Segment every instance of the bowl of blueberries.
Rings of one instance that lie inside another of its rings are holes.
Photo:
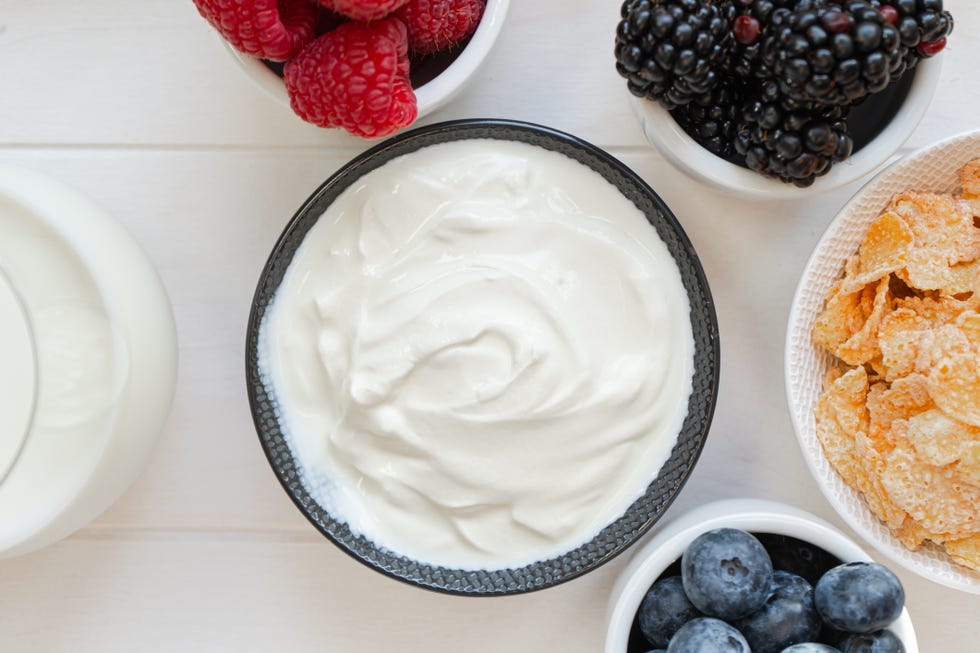
[[[873,561],[856,543],[827,523],[796,507],[764,500],[732,499],[702,505],[667,524],[636,554],[615,583],[608,610],[604,653],[696,653],[709,650],[733,653],[919,653],[901,582],[890,569]]]
[[[615,39],[616,70],[626,79],[634,110],[649,141],[674,165],[694,178],[742,197],[785,199],[836,188],[856,181],[882,167],[913,132],[929,106],[940,78],[941,56],[953,27],[953,18],[940,0],[625,0]]]

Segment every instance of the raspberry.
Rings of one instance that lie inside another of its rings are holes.
[[[199,12],[221,35],[229,44],[246,54],[276,61],[288,60],[313,38],[317,20],[316,6],[309,0],[194,0]]]
[[[468,37],[474,32],[482,17],[486,4],[485,0],[408,0],[407,4],[397,11],[396,15],[407,23],[410,45],[414,55],[424,55],[447,49]]]
[[[319,15],[316,27],[316,36],[319,36],[332,30],[349,20],[346,16],[335,12],[321,5],[318,8]]]
[[[321,4],[337,12],[355,20],[364,21],[373,21],[384,17],[405,4],[407,0],[318,0]]]
[[[399,18],[390,17],[370,23],[348,22],[325,34],[309,44],[284,67],[284,79],[293,110],[304,120],[323,127],[340,127],[355,135],[370,138],[377,138],[389,135],[413,122],[417,115],[417,102],[408,77],[409,70],[407,28]]]

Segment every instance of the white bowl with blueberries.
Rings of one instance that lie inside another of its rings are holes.
[[[954,21],[939,1],[891,0],[851,0],[839,4],[811,0],[745,0],[704,4],[687,0],[633,0],[624,4],[616,39],[617,70],[627,81],[633,108],[648,140],[675,166],[693,178],[735,195],[754,198],[789,199],[822,192],[854,182],[882,167],[914,131],[929,106],[940,77],[942,51]]]
[[[796,507],[764,500],[732,499],[703,505],[668,522],[633,558],[615,583],[608,611],[604,653],[696,653],[703,651],[747,653],[919,653],[914,630],[904,603],[905,595],[900,580],[886,567],[874,562],[856,543],[827,523]]]

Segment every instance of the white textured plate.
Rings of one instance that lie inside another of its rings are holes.
[[[829,288],[842,274],[845,260],[856,251],[868,227],[894,194],[908,189],[948,193],[957,187],[957,170],[970,160],[980,156],[980,130],[953,137],[922,149],[889,166],[855,194],[836,217],[820,240],[805,268],[794,297],[786,335],[785,368],[786,391],[796,434],[808,465],[825,496],[848,525],[883,555],[917,574],[941,584],[970,593],[980,594],[980,575],[954,563],[940,548],[929,545],[913,552],[906,549],[868,509],[860,495],[845,484],[829,464],[816,437],[813,410],[822,391],[822,379],[831,362],[831,356],[813,344],[811,334]]]

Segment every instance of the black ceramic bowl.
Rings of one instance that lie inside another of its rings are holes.
[[[409,131],[377,145],[351,161],[321,185],[292,218],[274,248],[259,280],[248,324],[246,362],[248,393],[255,427],[270,464],[288,495],[317,529],[353,558],[391,577],[429,589],[460,595],[499,595],[521,593],[550,587],[593,570],[630,546],[660,518],[683,486],[702,451],[715,406],[719,373],[719,343],[716,317],[710,292],[698,257],[679,223],[660,197],[628,167],[598,148],[569,135],[545,127],[519,122],[492,120],[465,120],[441,123]],[[424,564],[387,550],[354,533],[313,500],[300,479],[299,470],[279,425],[275,395],[263,381],[258,370],[258,336],[263,317],[295,253],[306,234],[333,201],[358,178],[397,157],[434,144],[474,138],[484,138],[523,142],[558,152],[588,166],[614,185],[644,213],[676,261],[690,302],[690,316],[695,345],[693,389],[683,427],[668,459],[640,498],[589,542],[563,555],[515,569],[480,571],[453,569]]]

